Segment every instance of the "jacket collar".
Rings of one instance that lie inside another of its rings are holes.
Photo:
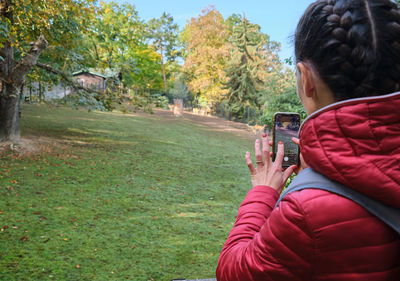
[[[299,131],[302,131],[301,130],[305,123],[306,123],[311,119],[315,118],[321,114],[327,111],[337,109],[341,107],[360,103],[367,102],[374,102],[382,100],[383,101],[387,99],[391,99],[394,97],[399,96],[400,98],[400,90],[399,92],[395,92],[390,94],[379,96],[375,96],[358,98],[345,100],[334,103],[324,107],[314,112],[308,116],[307,117],[302,123]]]

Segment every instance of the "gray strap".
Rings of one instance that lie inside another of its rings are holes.
[[[317,172],[310,168],[307,168],[298,174],[286,190],[281,195],[275,206],[276,208],[282,199],[289,193],[305,189],[322,189],[345,197],[357,203],[391,227],[398,233],[400,234],[400,209],[392,207],[372,199],[342,184],[332,180]]]

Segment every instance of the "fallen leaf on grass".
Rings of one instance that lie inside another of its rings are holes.
[[[134,245],[132,245],[131,249],[135,249],[137,247]]]
[[[11,183],[15,184],[19,182],[16,180],[11,180],[10,183]]]
[[[19,240],[24,241],[28,240],[29,236],[25,236],[23,237]]]
[[[82,268],[81,267],[80,264],[77,264],[76,267],[78,269]]]
[[[48,238],[45,236],[40,236],[41,239],[46,239],[42,242],[44,243],[48,243],[46,242],[50,241],[50,238]]]

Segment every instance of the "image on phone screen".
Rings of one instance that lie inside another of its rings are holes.
[[[277,152],[278,141],[282,141],[284,144],[284,148],[285,152],[284,157],[282,164],[283,167],[288,167],[292,165],[298,165],[299,161],[299,148],[292,140],[293,137],[298,137],[298,133],[300,126],[300,115],[296,113],[276,113],[274,117],[274,138],[273,136],[274,159]]]

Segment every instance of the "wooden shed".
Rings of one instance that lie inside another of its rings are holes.
[[[77,72],[73,73],[73,77],[75,77],[80,85],[87,88],[92,88],[101,91],[106,89],[107,85],[107,79],[110,77],[105,76],[105,75],[87,70],[82,70]]]

